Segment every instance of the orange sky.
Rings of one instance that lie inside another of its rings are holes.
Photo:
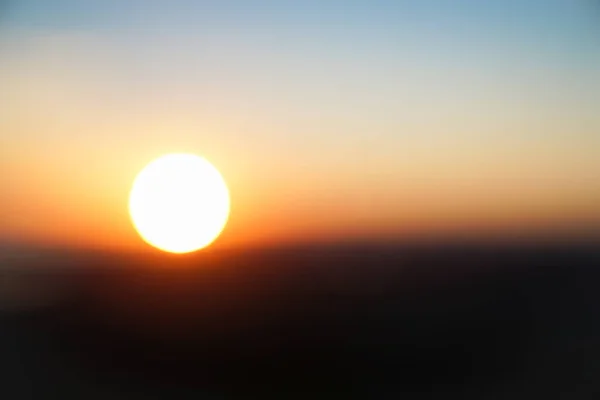
[[[462,234],[478,236],[487,234],[528,235],[577,232],[600,223],[597,205],[600,192],[577,192],[581,183],[573,178],[573,171],[558,171],[547,166],[545,178],[527,176],[525,166],[513,165],[513,170],[489,160],[478,159],[476,168],[458,167],[456,163],[438,166],[431,164],[420,170],[408,168],[406,173],[396,173],[381,166],[382,170],[354,169],[339,172],[334,176],[309,169],[304,173],[293,165],[266,160],[264,166],[255,159],[251,163],[235,151],[221,152],[216,145],[214,153],[204,153],[221,171],[228,182],[232,198],[232,210],[229,223],[217,245],[227,246],[271,244],[299,241],[333,241],[357,238],[384,239],[442,235],[451,237]],[[31,242],[82,247],[143,248],[143,244],[133,229],[127,213],[128,192],[136,173],[149,161],[161,154],[162,145],[145,146],[141,143],[118,147],[109,145],[88,146],[84,143],[23,143],[21,148],[13,141],[11,148],[17,156],[3,158],[3,171],[19,171],[3,175],[2,183],[5,190],[1,198],[2,235]],[[201,150],[202,146],[176,147],[165,145],[164,152]]]

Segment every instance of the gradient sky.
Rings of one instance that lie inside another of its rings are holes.
[[[221,242],[241,244],[303,240],[386,239],[427,235],[491,235],[527,237],[598,234],[600,224],[600,4],[584,0],[432,0],[172,1],[142,0],[36,1],[18,0],[0,8],[0,235],[3,240],[122,248],[141,244],[127,216],[127,195],[136,173],[153,158],[172,151],[195,152],[211,160],[225,176],[232,194],[232,215]]]

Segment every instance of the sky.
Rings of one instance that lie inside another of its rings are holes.
[[[600,234],[600,25],[600,4],[593,1],[535,0],[386,0],[220,1],[97,0],[0,0],[0,241],[133,249],[141,244],[127,213],[127,198],[134,178],[144,165],[162,154],[181,151],[202,155],[218,167],[228,183],[232,199],[231,219],[219,242],[225,246],[307,241],[392,240],[425,237],[483,236],[521,238],[592,236]]]

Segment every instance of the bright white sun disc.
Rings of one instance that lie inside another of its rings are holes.
[[[170,154],[161,157],[148,164],[136,177],[129,197],[129,211],[134,226],[142,238],[151,245],[162,250],[175,253],[187,253],[206,247],[216,239],[224,228],[228,218],[230,206],[229,192],[225,182],[216,168],[204,158],[190,154]]]

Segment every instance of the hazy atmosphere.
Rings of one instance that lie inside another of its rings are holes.
[[[279,242],[460,236],[541,237],[597,236],[600,228],[600,113],[600,11],[589,1],[335,1],[41,1],[8,1],[0,20],[0,213],[2,238],[18,242],[120,248],[139,245],[126,211],[127,198],[134,175],[151,159],[172,151],[196,151],[220,167],[234,199],[228,228],[218,243],[224,245],[271,244]]]

